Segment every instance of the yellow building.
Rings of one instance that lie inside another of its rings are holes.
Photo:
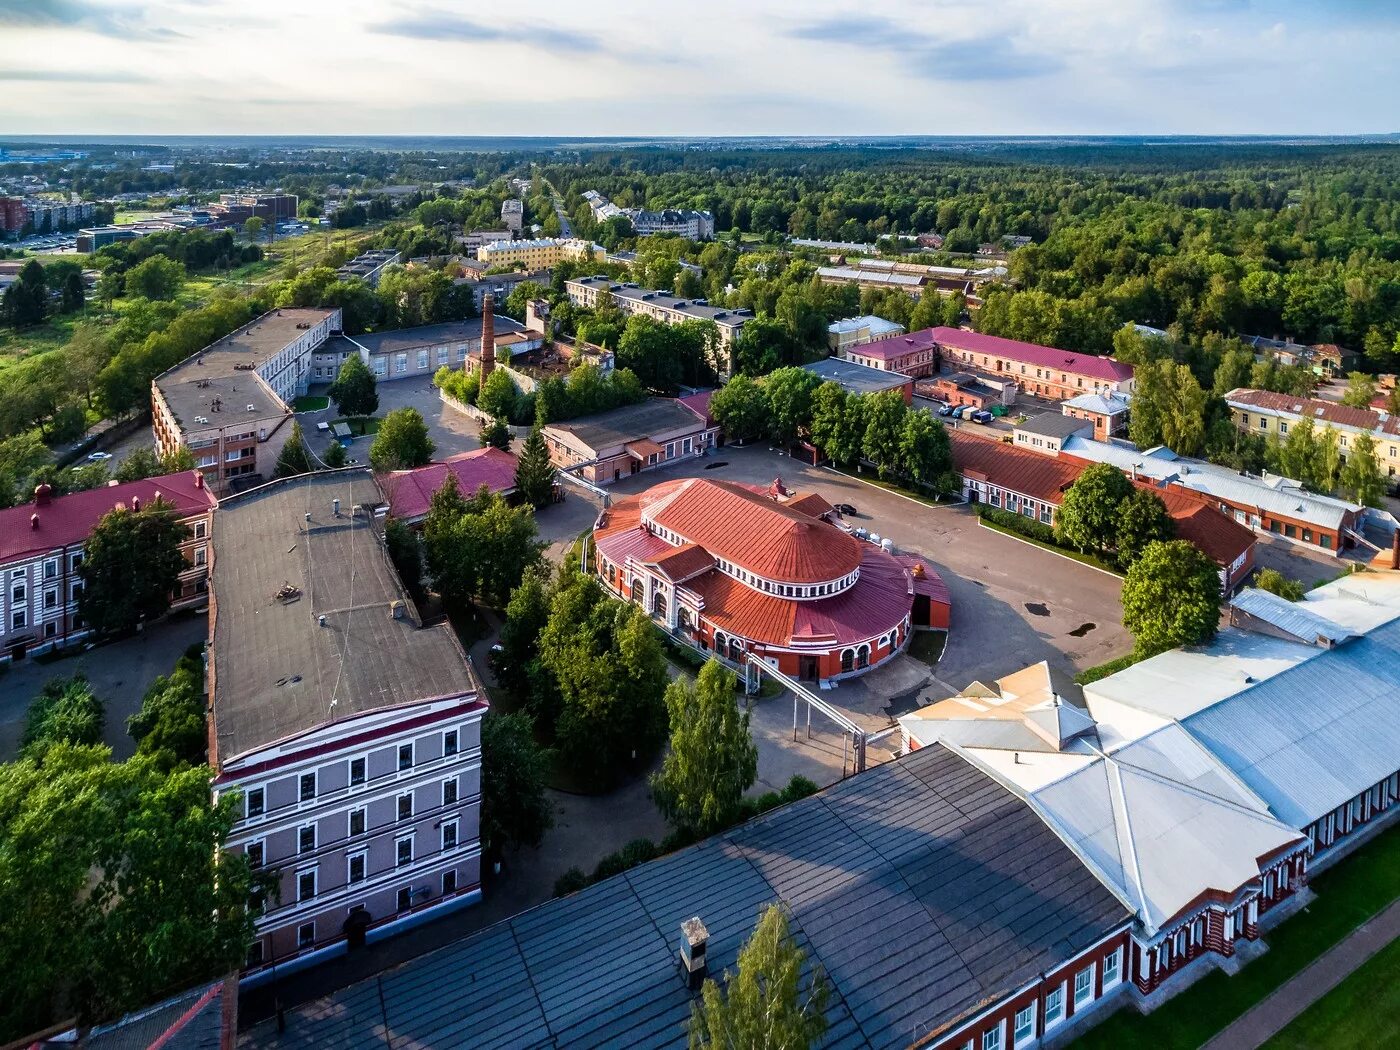
[[[477,250],[477,259],[491,267],[517,267],[532,271],[551,268],[563,260],[575,261],[594,258],[598,251],[596,246],[585,240],[542,238],[529,240],[500,240],[482,245]]]
[[[1355,447],[1357,437],[1366,433],[1374,440],[1376,457],[1385,476],[1393,478],[1400,474],[1400,417],[1372,408],[1355,408],[1332,402],[1266,391],[1240,388],[1231,391],[1224,396],[1237,427],[1242,431],[1285,440],[1291,428],[1304,419],[1309,420],[1317,431],[1330,429],[1336,432],[1340,454],[1344,460]]]

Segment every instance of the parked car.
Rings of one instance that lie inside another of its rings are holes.
[[[87,456],[88,462],[98,463],[107,461],[113,458],[112,454],[104,451],[95,451]]]
[[[984,409],[979,409],[971,414],[971,418],[975,422],[983,424],[990,424],[994,417],[991,411]]]
[[[938,416],[947,417],[954,411],[954,406],[943,402],[937,410]]]
[[[952,418],[957,419],[963,418],[967,406],[963,405],[960,405],[955,407],[951,413]]]
[[[854,517],[859,515],[856,507],[847,503],[838,503],[834,505],[834,509],[843,516]]]

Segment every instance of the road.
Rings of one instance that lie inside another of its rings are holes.
[[[542,180],[542,184],[548,188],[556,214],[559,220],[561,229],[560,236],[564,238],[571,238],[573,234],[571,222],[564,208],[562,198],[549,180]]]

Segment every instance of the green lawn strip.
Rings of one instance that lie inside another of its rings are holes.
[[[377,433],[381,420],[377,417],[342,417],[332,421],[330,425],[333,429],[336,424],[343,423],[347,425],[354,436],[363,436]]]
[[[1263,936],[1270,949],[1232,977],[1216,970],[1145,1017],[1130,1008],[1121,1010],[1073,1044],[1076,1050],[1120,1050],[1124,1047],[1151,1047],[1155,1050],[1195,1050],[1364,922],[1400,896],[1400,829],[1392,828],[1311,882],[1318,899],[1304,910]],[[1341,1046],[1382,1044],[1337,1043]]]
[[[1122,573],[1097,557],[1043,542],[1019,532],[982,518],[980,522],[981,526],[1070,559],[1109,573],[1122,578]]]
[[[1095,666],[1086,669],[1075,676],[1074,681],[1080,685],[1087,685],[1116,673],[1138,662],[1139,658],[1134,652],[1125,655]]]
[[[946,631],[935,631],[923,630],[914,632],[909,645],[909,653],[912,657],[935,667],[940,659],[946,645],[947,635]]]
[[[329,405],[329,398],[325,396],[302,396],[296,398],[294,404],[294,411],[298,413],[320,411],[327,409]]]
[[[1384,948],[1322,998],[1309,1007],[1277,1035],[1264,1044],[1263,1050],[1349,1050],[1356,1047],[1382,1047],[1395,1045],[1400,1031],[1400,940]]]

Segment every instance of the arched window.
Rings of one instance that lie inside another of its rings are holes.
[[[631,599],[639,604],[644,603],[644,586],[640,578],[634,578],[631,588]]]
[[[841,654],[841,670],[843,673],[848,672],[854,669],[854,652],[850,649],[844,649]]]
[[[856,655],[856,668],[864,668],[869,665],[870,647],[863,644],[858,649]]]
[[[728,642],[730,660],[737,663],[741,661],[743,654],[742,646],[738,639],[731,637]]]
[[[653,593],[652,610],[652,616],[659,618],[664,618],[667,613],[667,601],[664,594],[659,590]]]

